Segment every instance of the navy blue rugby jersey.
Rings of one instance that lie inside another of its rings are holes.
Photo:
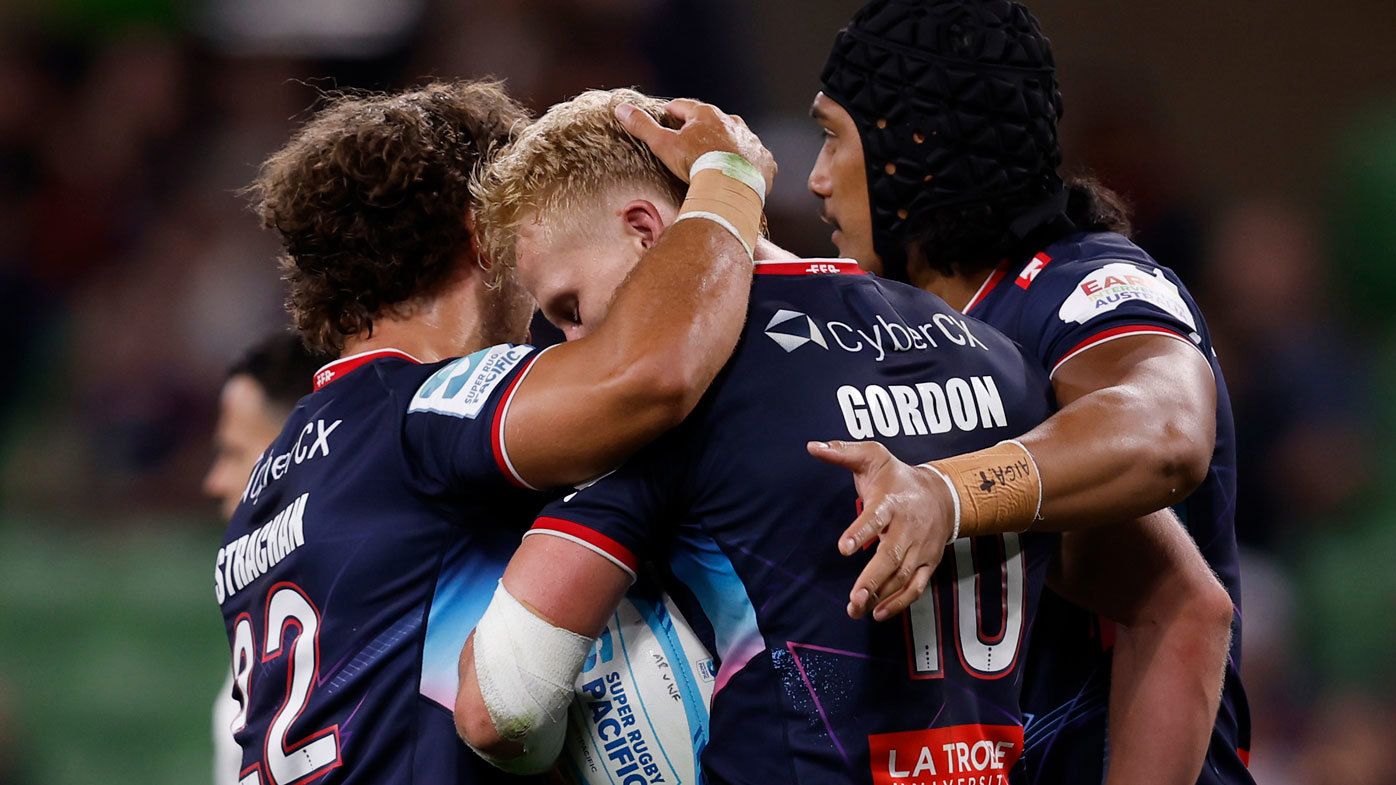
[[[342,359],[317,372],[314,392],[300,401],[281,434],[256,465],[215,561],[214,586],[230,638],[239,711],[232,728],[243,753],[241,785],[298,785],[306,782],[434,785],[515,782],[482,762],[457,738],[452,717],[460,648],[486,607],[523,532],[544,500],[512,472],[501,429],[512,393],[539,352],[532,347],[500,345],[451,361],[423,365],[392,349]]]
[[[964,310],[1003,331],[1052,375],[1067,360],[1105,342],[1133,335],[1154,334],[1171,337],[1198,349],[1210,364],[1217,386],[1216,444],[1205,482],[1175,509],[1209,564],[1217,574],[1236,605],[1232,645],[1221,706],[1200,783],[1207,785],[1234,785],[1253,782],[1246,769],[1250,743],[1249,711],[1239,677],[1241,629],[1239,560],[1234,525],[1236,483],[1235,432],[1226,385],[1202,313],[1180,280],[1128,239],[1116,233],[1078,233],[1048,247],[1017,269],[997,269]],[[1092,616],[1049,591],[1045,594],[1029,650],[1023,708],[1029,713],[1026,760],[1032,784],[1102,782],[1109,746],[1106,738],[1111,632]]]
[[[852,621],[845,612],[849,590],[872,552],[849,558],[837,552],[838,537],[857,512],[852,475],[807,455],[807,440],[878,440],[906,461],[920,462],[987,447],[1028,430],[1049,414],[1052,396],[1044,374],[1002,335],[917,289],[867,276],[847,260],[762,263],[754,282],[747,327],[734,355],[691,418],[622,468],[547,508],[529,533],[561,536],[590,547],[633,573],[640,561],[654,561],[670,594],[718,661],[708,743],[701,756],[705,780],[714,783],[874,783],[881,785],[1008,785],[1023,742],[1019,697],[1023,643],[1057,538],[1046,534],[962,539],[949,548],[928,592],[902,619]]]

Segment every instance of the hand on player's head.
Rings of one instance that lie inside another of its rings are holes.
[[[630,134],[641,141],[678,177],[687,182],[692,165],[703,154],[714,151],[735,153],[745,158],[760,170],[766,182],[767,194],[771,188],[778,168],[773,156],[739,116],[726,114],[715,106],[690,99],[674,99],[665,105],[665,111],[683,123],[678,129],[665,128],[650,115],[627,103],[619,104],[615,110],[616,117]]]

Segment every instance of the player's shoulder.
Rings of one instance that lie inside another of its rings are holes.
[[[1014,283],[1027,292],[1028,307],[1050,311],[1066,322],[1084,323],[1125,305],[1154,307],[1194,327],[1196,306],[1191,295],[1174,272],[1156,261],[1142,248],[1124,236],[1109,231],[1076,234],[1049,246],[1027,263]]]
[[[432,414],[471,419],[477,418],[493,395],[511,376],[514,371],[524,366],[539,350],[528,344],[497,344],[464,356],[424,365],[408,370],[401,370],[384,382],[404,392],[407,414]]]
[[[1040,283],[1053,283],[1080,277],[1112,264],[1123,264],[1152,271],[1165,269],[1141,247],[1128,238],[1115,232],[1085,232],[1071,235],[1048,246],[1030,260],[1019,274],[1020,285],[1030,290]]]

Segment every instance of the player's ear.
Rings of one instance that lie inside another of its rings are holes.
[[[469,259],[482,270],[488,272],[492,264],[483,254],[477,235],[477,224],[473,209],[467,208],[465,215],[465,222],[469,239]]]
[[[630,202],[621,209],[621,217],[630,231],[638,236],[644,248],[648,249],[654,245],[665,228],[665,222],[657,206],[648,200],[638,199]]]

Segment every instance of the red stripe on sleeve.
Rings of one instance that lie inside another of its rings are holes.
[[[630,550],[612,538],[589,527],[568,520],[545,516],[537,519],[529,532],[549,533],[558,534],[592,548],[611,558],[633,574],[638,570],[638,560]]]
[[[514,469],[508,459],[504,443],[503,427],[507,410],[517,387],[538,355],[534,354],[521,368],[504,392],[494,412],[491,427],[491,446],[494,459],[499,469],[511,483],[519,487],[532,489]]]
[[[1189,338],[1177,331],[1163,327],[1151,325],[1126,325],[1105,330],[1085,339],[1063,354],[1061,358],[1052,366],[1051,373],[1053,374],[1066,362],[1078,354],[1097,345],[1113,340],[1134,335],[1146,335],[1153,334],[1173,338],[1188,344],[1200,352],[1201,348]]]

